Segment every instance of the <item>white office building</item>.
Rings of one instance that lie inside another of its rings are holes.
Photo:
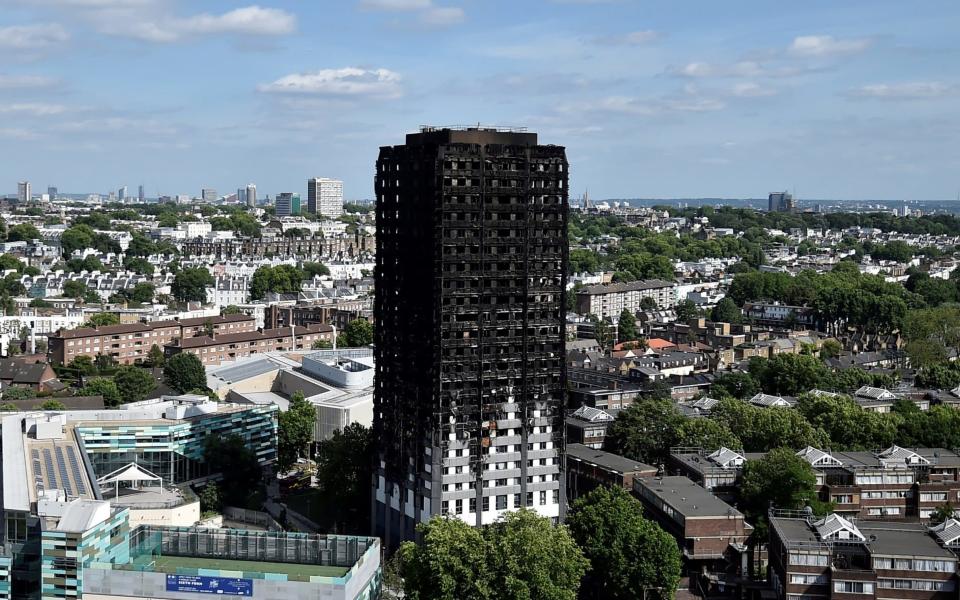
[[[21,182],[18,182],[18,201],[21,203],[25,203],[30,201],[32,197],[32,192],[31,185],[29,181],[25,181]]]
[[[308,212],[335,219],[343,214],[343,181],[325,178],[313,178],[308,180]]]

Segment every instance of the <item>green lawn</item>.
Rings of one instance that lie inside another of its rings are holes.
[[[212,559],[172,556],[156,557],[154,572],[175,573],[177,569],[202,569],[264,573],[286,574],[290,580],[299,581],[309,581],[310,576],[340,577],[347,573],[348,569],[343,567],[285,563],[246,561],[242,560]]]

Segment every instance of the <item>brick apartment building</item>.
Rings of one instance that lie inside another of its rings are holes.
[[[640,310],[640,305],[643,298],[649,297],[655,300],[658,307],[666,309],[672,308],[677,302],[676,284],[660,280],[647,280],[627,283],[602,284],[584,287],[577,294],[577,313],[582,314],[594,314],[601,318],[618,318],[624,308],[635,314]]]
[[[165,355],[170,356],[185,352],[196,355],[204,365],[218,365],[224,362],[231,362],[258,354],[276,351],[283,352],[310,351],[314,342],[321,340],[333,342],[333,328],[328,325],[315,324],[304,327],[289,327],[259,331],[255,330],[209,337],[205,335],[180,338],[172,341],[165,346]]]
[[[910,449],[894,446],[879,452],[828,452],[810,447],[796,453],[809,463],[816,473],[821,499],[834,503],[836,512],[844,517],[866,520],[929,519],[937,507],[950,503],[956,506],[960,501],[960,454],[943,448],[920,448]],[[729,499],[735,495],[737,483],[745,462],[762,457],[762,453],[744,453],[724,448],[711,453],[700,449],[683,448],[672,450],[669,461],[669,471],[688,477],[714,493]]]
[[[127,324],[89,328],[61,329],[48,337],[50,359],[53,364],[68,364],[78,356],[89,356],[93,358],[100,354],[112,356],[119,364],[133,364],[145,361],[154,344],[161,348],[174,341],[203,334],[211,327],[215,335],[230,334],[255,331],[255,319],[247,315],[227,315],[145,323]]]
[[[726,570],[725,563],[730,552],[740,553],[754,528],[745,521],[743,514],[689,479],[681,476],[666,476],[653,478],[638,478],[633,480],[633,491],[643,504],[646,516],[654,520],[666,531],[672,534],[678,540],[683,556],[689,564],[693,561],[709,570]]]
[[[607,452],[576,443],[568,443],[566,448],[568,500],[572,502],[582,495],[588,493],[600,485],[623,488],[632,492],[634,479],[642,477],[654,477],[657,473],[656,467]]]
[[[265,310],[264,329],[271,329],[287,327],[291,325],[302,326],[308,326],[314,324],[323,324],[332,325],[339,330],[343,330],[349,322],[358,319],[372,320],[372,304],[370,300],[350,300],[324,304],[313,304],[286,306],[271,305]]]
[[[960,523],[950,519],[946,526],[929,530],[920,523],[858,521],[834,514],[821,518],[795,511],[785,512],[771,511],[768,552],[770,584],[779,600],[791,600],[843,598],[853,600],[883,599],[894,600],[951,600],[957,597],[957,557],[949,548],[951,543],[955,544]]]

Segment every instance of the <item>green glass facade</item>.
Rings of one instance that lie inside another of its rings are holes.
[[[177,484],[208,474],[202,462],[204,441],[208,436],[236,434],[243,438],[249,448],[255,451],[262,465],[276,459],[277,409],[275,405],[250,407],[226,413],[215,413],[182,421],[160,422],[129,422],[81,423],[75,428],[97,476],[101,476],[134,462],[164,479],[165,484]]]

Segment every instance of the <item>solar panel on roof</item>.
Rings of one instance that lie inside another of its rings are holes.
[[[69,496],[74,496],[73,488],[70,482],[69,475],[67,469],[62,448],[58,446],[55,449],[58,469],[65,493]]]
[[[53,462],[51,456],[50,450],[44,447],[43,452],[43,457],[44,461],[47,486],[48,489],[58,489],[56,474],[53,468]]]
[[[78,492],[82,495],[87,493],[87,490],[76,453],[73,447],[69,446],[67,449],[67,453],[74,480],[78,489]]]

